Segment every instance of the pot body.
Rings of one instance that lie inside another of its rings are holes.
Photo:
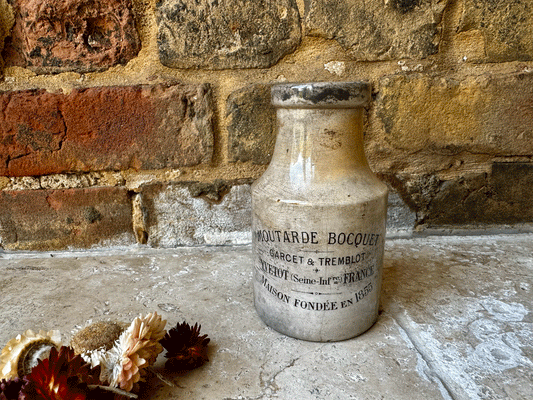
[[[265,173],[252,186],[253,271],[254,301],[257,312],[265,323],[276,330],[289,336],[310,341],[337,341],[354,337],[369,329],[377,320],[381,286],[388,188],[371,171],[365,158],[363,146],[363,107],[369,101],[369,84],[353,82],[349,83],[286,84],[274,86],[272,90],[273,103],[277,109],[278,130],[273,158]]]

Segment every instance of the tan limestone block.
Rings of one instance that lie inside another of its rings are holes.
[[[376,108],[376,115],[381,121],[384,131],[384,139],[393,148],[408,151],[412,154],[421,150],[441,154],[457,154],[462,152],[483,153],[498,155],[527,155],[533,153],[533,132],[531,128],[531,102],[533,98],[533,74],[529,73],[471,76],[456,80],[450,77],[430,76],[419,74],[396,75],[383,78],[380,82]]]

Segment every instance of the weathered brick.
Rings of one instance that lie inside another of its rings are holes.
[[[131,0],[12,0],[15,13],[15,25],[3,55],[7,64],[25,67],[39,73],[57,73],[67,71],[88,72],[105,70],[114,65],[126,63],[138,54],[141,44],[135,25],[135,21],[131,8]]]
[[[531,123],[533,115],[533,73],[521,73],[505,75],[485,75],[474,77],[468,77],[460,81],[443,77],[432,77],[420,74],[390,76],[381,80],[376,101],[376,115],[381,120],[384,130],[386,142],[395,149],[413,154],[417,152],[451,155],[467,152],[480,154],[503,155],[533,155],[533,129]]]
[[[8,92],[0,93],[0,175],[17,176],[72,172],[87,172],[103,170],[174,168],[208,162],[212,157],[213,139],[212,122],[213,116],[210,87],[206,85],[167,85],[116,87],[103,87],[73,90],[70,94],[50,93],[43,90]]]
[[[243,161],[241,162],[251,161],[255,164],[268,164],[273,153],[275,141],[275,110],[270,101],[270,85],[254,84],[233,92],[226,101],[226,115],[229,121],[227,126],[228,132],[228,150],[230,162]]]
[[[462,13],[460,23],[456,30],[460,34],[464,32],[473,33],[482,38],[484,54],[475,56],[469,61],[480,62],[490,62],[525,61],[533,60],[533,42],[531,38],[533,34],[533,0],[463,0],[462,5]]]
[[[216,245],[249,243],[251,239],[251,193],[249,183],[217,181],[211,184],[201,183],[157,184],[144,186],[141,191],[142,202],[146,215],[147,244],[156,247],[174,247],[182,245],[192,245],[205,244]]]
[[[349,53],[354,59],[371,61],[410,58],[418,59],[427,57],[437,52],[440,38],[439,27],[447,0],[374,0],[361,1],[357,0],[307,0],[306,5],[305,25],[308,34],[337,40]]]
[[[266,68],[272,66],[285,55],[295,50],[301,39],[298,8],[295,0],[256,1],[238,0],[210,0],[200,2],[196,0],[160,0],[157,4],[158,40],[160,61],[165,65],[176,68],[202,68],[215,69],[238,68]]]
[[[131,244],[135,242],[132,230],[132,209],[130,200],[126,189],[113,187],[99,187],[86,189],[6,191],[0,191],[0,240],[3,248],[13,250],[49,250],[69,248],[85,248],[98,245]]]

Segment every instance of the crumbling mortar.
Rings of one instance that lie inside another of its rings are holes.
[[[533,155],[496,155],[494,159],[494,162],[533,162]]]
[[[131,199],[132,205],[132,226],[135,237],[138,244],[147,244],[149,236],[148,230],[147,219],[148,217],[146,207],[144,207],[142,195],[133,191],[128,191],[128,195]]]
[[[122,186],[136,193],[140,192],[143,186],[157,184],[169,184],[198,185],[191,193],[194,197],[202,197],[207,201],[217,203],[222,200],[225,194],[222,189],[226,186],[230,188],[235,185],[252,184],[254,177],[225,179],[212,178],[225,173],[218,173],[214,170],[205,176],[195,174],[198,170],[191,167],[174,170],[167,169],[148,171],[98,171],[83,173],[64,173],[34,176],[3,177],[10,182],[6,184],[0,190],[26,190],[35,189],[34,181],[39,181],[41,189],[71,189],[97,187],[115,187]],[[193,180],[190,175],[195,175]],[[198,187],[204,188],[198,191]],[[27,183],[31,180],[31,184]]]
[[[190,193],[192,197],[199,197],[212,204],[220,204],[224,198],[230,191],[233,186],[252,183],[250,179],[240,179],[228,181],[221,179],[215,179],[212,183],[198,182],[180,182],[183,184],[187,185]]]

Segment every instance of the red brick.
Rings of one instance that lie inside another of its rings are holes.
[[[84,248],[96,245],[123,244],[130,244],[135,242],[132,230],[132,206],[126,189],[113,187],[100,187],[84,189],[49,190],[0,191],[0,242],[5,249],[47,250],[62,249],[67,247]]]
[[[212,123],[213,115],[210,88],[206,85],[157,85],[151,86],[105,87],[73,90],[70,94],[50,93],[43,90],[8,92],[0,93],[0,175],[11,176],[24,176],[109,170],[173,168],[194,165],[210,161],[212,156],[213,140]]]
[[[124,64],[137,55],[141,47],[140,39],[135,26],[135,21],[131,8],[131,0],[13,0],[12,3],[15,14],[15,24],[10,37],[7,41],[4,56],[7,65],[15,65],[28,68],[38,73],[57,73],[67,71],[85,72],[100,71],[118,64]]]

